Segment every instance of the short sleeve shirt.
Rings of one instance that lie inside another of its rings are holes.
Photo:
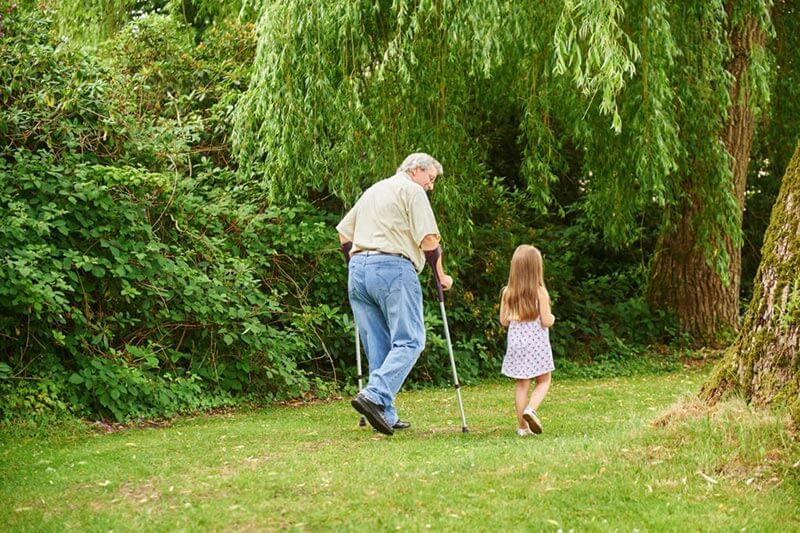
[[[355,205],[338,224],[336,230],[353,241],[352,254],[362,251],[371,250],[404,255],[410,259],[419,273],[424,268],[425,257],[420,245],[425,236],[432,234],[439,235],[438,227],[427,195],[423,187],[415,182],[404,171],[373,185],[364,192]]]

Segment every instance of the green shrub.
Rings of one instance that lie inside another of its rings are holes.
[[[75,386],[71,392],[71,404],[85,406],[93,413],[106,417],[112,416],[119,422],[126,422],[134,419],[171,417],[183,413],[231,405],[233,401],[230,395],[223,388],[211,392],[199,376],[189,373],[185,375],[174,375],[170,373],[157,374],[159,358],[146,354],[144,364],[132,365],[127,363],[126,356],[142,356],[145,351],[128,346],[130,354],[120,353],[112,349],[109,354],[113,359],[97,357],[88,358],[80,362],[77,371],[71,374],[69,382]]]
[[[6,424],[11,422],[38,425],[48,425],[60,420],[68,419],[80,413],[80,407],[69,401],[69,386],[63,375],[55,375],[51,374],[29,379],[12,380],[8,379],[0,379],[0,423]]]
[[[311,387],[303,364],[314,359],[318,340],[312,328],[336,312],[322,304],[308,305],[303,288],[315,274],[343,285],[342,267],[319,259],[318,250],[329,242],[331,221],[308,206],[266,208],[248,198],[254,191],[228,186],[234,180],[228,172],[181,179],[135,169],[91,165],[67,158],[55,161],[50,154],[16,151],[13,162],[0,158],[0,263],[0,346],[15,372],[40,357],[55,356],[73,376],[102,371],[113,382],[127,383],[126,388],[153,386],[147,372],[181,377],[186,371],[224,391],[235,393],[257,392],[272,399],[304,394]],[[111,388],[105,397],[91,387],[93,412],[111,412],[118,418],[154,411],[154,407],[122,407],[128,397],[134,404],[143,392],[117,398]],[[122,364],[123,355],[148,346],[152,355]],[[192,390],[190,381],[176,380],[169,390]],[[175,411],[176,400],[165,400],[163,412]],[[89,402],[86,394],[74,398]],[[148,368],[136,367],[148,360]]]
[[[53,39],[48,11],[12,6],[4,15],[0,47],[0,98],[5,104],[0,113],[0,322],[1,373],[20,384],[54,374],[59,400],[85,415],[125,418],[190,409],[219,394],[259,394],[268,399],[297,396],[309,391],[308,361],[314,361],[317,338],[302,328],[301,307],[317,309],[302,302],[307,269],[328,241],[330,220],[309,205],[267,207],[260,183],[241,183],[233,172],[216,167],[229,162],[228,119],[248,72],[252,27],[226,21],[207,29],[198,45],[189,31],[162,15],[142,17],[100,48],[96,57]],[[151,405],[141,400],[148,390],[165,396]],[[39,408],[17,402],[9,410]],[[138,350],[148,350],[148,358],[130,356]]]

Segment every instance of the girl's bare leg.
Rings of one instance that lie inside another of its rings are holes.
[[[518,428],[528,429],[528,425],[522,416],[524,410],[527,405],[527,401],[530,384],[530,379],[516,379],[516,392],[515,399],[516,413],[518,421]]]
[[[536,383],[528,405],[535,411],[536,411],[546,395],[551,385],[551,373],[548,373],[535,377]],[[518,407],[518,416],[522,415]],[[519,395],[519,385],[517,388]]]

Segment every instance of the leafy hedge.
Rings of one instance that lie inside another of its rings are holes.
[[[22,368],[44,356],[56,356],[81,391],[80,402],[121,419],[152,412],[119,399],[120,394],[138,398],[157,380],[164,389],[186,388],[197,380],[230,391],[260,389],[273,396],[296,396],[308,389],[308,379],[297,367],[316,350],[299,328],[309,317],[296,279],[308,274],[321,248],[329,245],[331,220],[314,213],[310,206],[264,208],[241,200],[242,192],[220,186],[236,180],[225,171],[194,178],[177,178],[132,168],[100,166],[63,159],[57,163],[50,154],[17,151],[13,163],[0,159],[0,247],[3,251],[0,275],[0,346],[14,368]]]

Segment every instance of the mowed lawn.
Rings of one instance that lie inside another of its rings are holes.
[[[708,371],[689,369],[679,373],[600,380],[554,380],[553,389],[540,410],[545,434],[526,438],[516,437],[511,381],[462,388],[469,432],[462,433],[454,392],[448,389],[402,392],[398,400],[399,411],[414,427],[388,438],[359,427],[349,399],[179,419],[164,427],[126,430],[110,433],[89,430],[32,439],[8,428],[0,430],[0,522],[5,530],[276,530],[481,530],[800,531],[800,445],[785,415],[752,410],[739,401],[731,401],[710,412],[691,400]]]

